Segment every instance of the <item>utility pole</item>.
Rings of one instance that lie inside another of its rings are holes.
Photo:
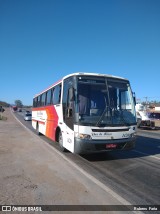
[[[146,103],[147,104],[148,97],[146,96],[147,97],[143,97],[147,100],[145,101]]]
[[[145,102],[145,109],[147,109],[147,107],[148,97],[146,97],[148,96],[144,97],[146,101]]]

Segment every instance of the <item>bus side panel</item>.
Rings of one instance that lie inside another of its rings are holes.
[[[35,130],[36,128],[36,124],[37,124],[36,120],[33,120],[32,118],[32,126]]]
[[[44,107],[34,108],[32,110],[32,127],[36,129],[37,122],[39,125],[39,131],[46,136],[51,139],[55,141],[55,133],[58,123],[58,116],[54,106],[48,106]]]
[[[32,110],[32,125],[34,129],[37,129],[37,124],[38,126],[38,131],[43,134],[45,135],[46,131],[46,122],[47,116],[46,112],[44,108],[35,108],[33,109]]]

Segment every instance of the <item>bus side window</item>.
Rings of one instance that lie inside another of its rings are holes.
[[[38,99],[38,97],[37,97],[33,99],[33,107],[37,107]]]
[[[47,95],[46,100],[46,105],[50,105],[51,103],[51,101],[52,89],[48,90],[50,91],[47,91],[46,97]]]
[[[60,103],[61,93],[61,84],[59,85],[57,85],[54,90],[53,95],[53,104],[56,105],[54,104],[59,104]]]
[[[43,93],[42,95],[41,102],[41,106],[45,106],[46,93]]]
[[[74,93],[74,89],[73,88],[69,88],[68,90],[67,105],[67,117],[72,117],[73,109],[75,98]]]
[[[63,88],[63,94],[62,98],[63,110],[63,118],[67,125],[71,128],[73,128],[73,124],[72,123],[74,122],[70,122],[68,121],[71,117],[73,113],[73,103],[71,98],[73,93],[73,80],[72,78],[68,78],[64,81]]]
[[[41,95],[38,96],[37,107],[39,107],[41,106]]]

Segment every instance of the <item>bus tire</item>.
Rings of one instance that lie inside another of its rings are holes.
[[[62,132],[60,130],[58,136],[58,141],[60,149],[63,153],[64,152],[67,150],[63,147],[63,139]]]

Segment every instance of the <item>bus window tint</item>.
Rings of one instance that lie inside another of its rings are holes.
[[[54,90],[53,95],[53,102],[54,106],[55,104],[59,104],[60,103],[61,91],[61,85],[57,85]]]
[[[47,93],[46,101],[46,105],[50,105],[51,104],[51,100],[52,90],[51,88]]]
[[[37,107],[38,99],[38,97],[37,97],[33,99],[33,107]]]
[[[37,107],[41,106],[41,96],[38,96],[38,98]]]
[[[45,101],[46,93],[43,93],[42,96],[41,102],[41,106],[45,106]]]

